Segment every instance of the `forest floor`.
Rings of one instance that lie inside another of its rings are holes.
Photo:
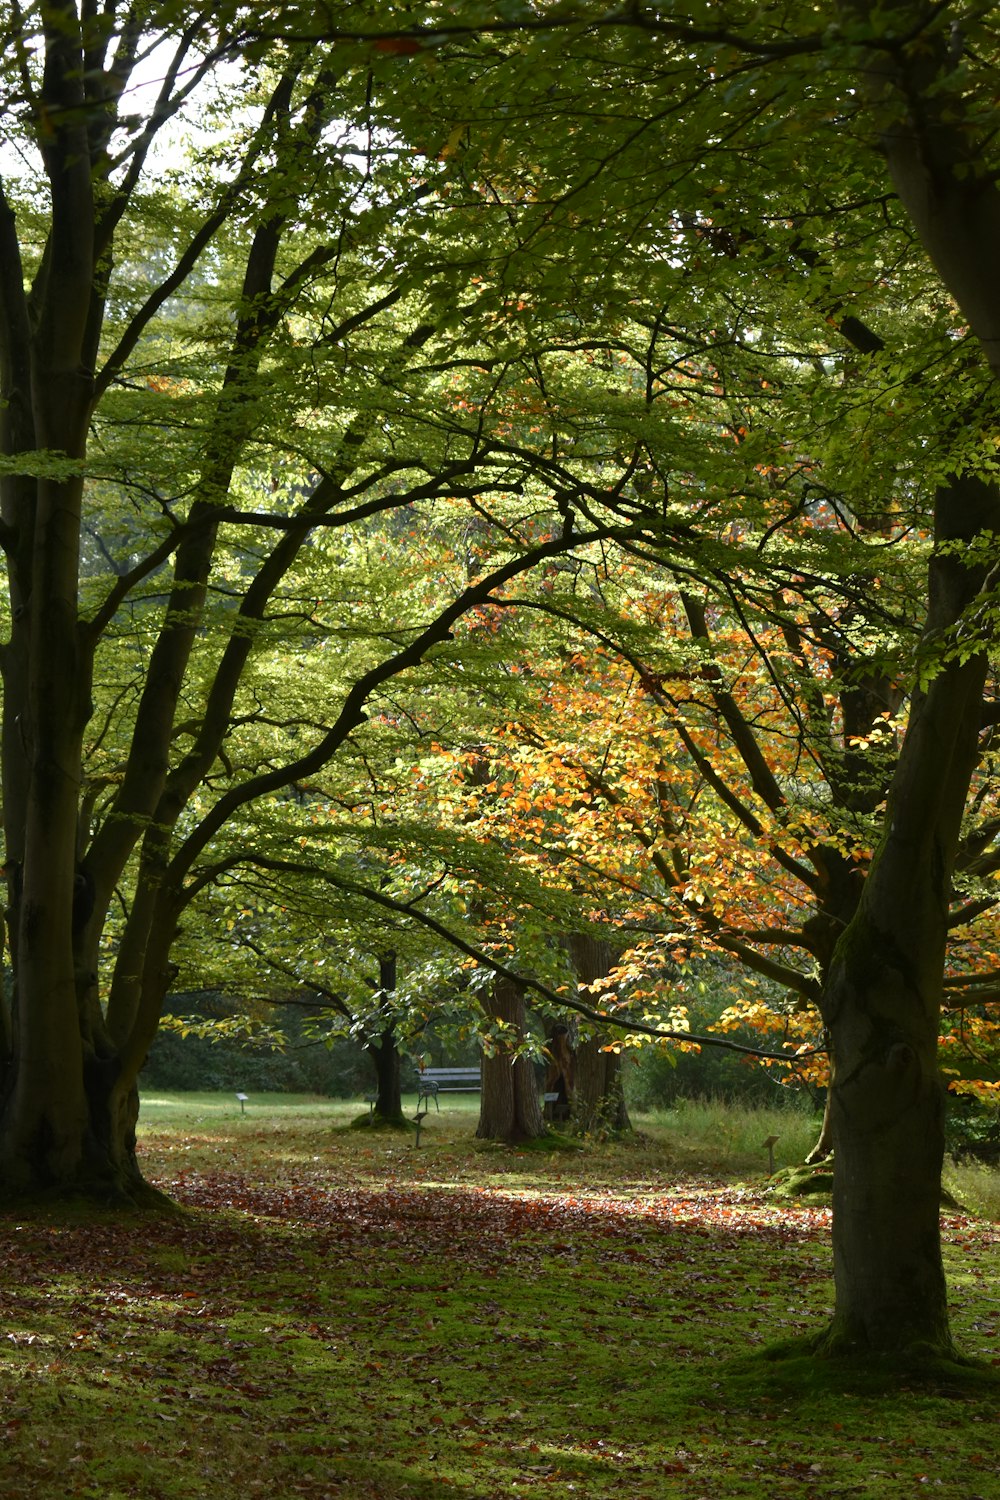
[[[305,1497],[309,1500],[508,1500],[515,1495],[547,1500],[728,1500],[732,1497],[889,1500],[932,1493],[944,1500],[1000,1498],[1000,1226],[992,1218],[948,1211],[942,1221],[956,1339],[979,1371],[943,1370],[931,1381],[811,1360],[788,1343],[822,1328],[831,1306],[829,1209],[778,1202],[767,1186],[763,1139],[776,1132],[772,1115],[699,1124],[642,1122],[638,1141],[545,1152],[476,1146],[474,1100],[447,1099],[414,1136],[348,1128],[358,1107],[261,1095],[241,1107],[231,1095],[146,1099],[140,1138],[144,1169],[185,1211],[160,1217],[2,1215],[5,1271],[0,1286],[0,1497],[180,1500]],[[778,1120],[790,1144],[801,1122]]]

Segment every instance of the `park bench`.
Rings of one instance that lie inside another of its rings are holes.
[[[440,1113],[439,1096],[440,1092],[481,1092],[481,1072],[478,1066],[466,1067],[427,1067],[417,1077],[417,1111],[426,1113],[426,1105],[432,1100]],[[365,1098],[373,1116],[377,1094],[366,1094]],[[542,1102],[554,1101],[558,1095],[545,1093]]]
[[[418,1112],[422,1103],[433,1099],[438,1111],[440,1111],[438,1096],[440,1092],[479,1092],[481,1088],[481,1073],[478,1065],[474,1067],[427,1067],[418,1075]]]
[[[481,1074],[479,1066],[465,1068],[457,1067],[426,1068],[418,1075],[418,1095],[417,1106],[418,1112],[425,1101],[434,1100],[436,1107],[440,1112],[438,1097],[440,1092],[481,1092]],[[554,1102],[559,1096],[555,1093],[544,1093],[542,1097],[544,1103]]]
[[[481,1092],[481,1073],[479,1067],[430,1067],[423,1070],[418,1076],[418,1088],[417,1111],[414,1122],[417,1130],[415,1144],[419,1147],[422,1122],[429,1110],[429,1101],[433,1098],[436,1109],[440,1113],[439,1092]],[[545,1104],[555,1101],[559,1096],[554,1093],[545,1093],[542,1097]]]

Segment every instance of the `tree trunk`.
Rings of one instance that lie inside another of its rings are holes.
[[[17,610],[10,649],[4,653],[4,748],[15,760],[4,782],[7,855],[15,868],[18,896],[12,915],[12,950],[16,956],[16,1056],[11,1063],[0,1129],[0,1173],[8,1188],[45,1187],[97,1171],[99,1148],[90,1131],[83,1073],[85,1044],[79,1027],[72,926],[82,735],[91,711],[89,647],[78,623],[78,568],[83,478],[39,477],[30,496],[20,484],[4,486],[4,522],[19,541],[8,559],[12,611]],[[79,54],[71,21],[47,34],[41,108],[53,122],[43,150],[53,209],[43,271],[36,280],[33,324],[17,296],[24,283],[13,219],[4,203],[2,276],[18,278],[0,297],[3,387],[4,445],[31,446],[81,460],[85,451],[94,359],[87,335],[93,283],[94,213]]]
[[[620,1054],[606,1049],[605,1038],[593,1037],[579,1043],[576,1049],[575,1085],[572,1120],[574,1130],[582,1134],[603,1136],[630,1133],[632,1127],[625,1101]]]
[[[894,1351],[918,1347],[951,1350],[939,1234],[943,1099],[936,1054],[948,911],[957,838],[976,757],[986,667],[983,622],[969,620],[962,644],[954,628],[977,595],[1000,525],[1000,497],[983,481],[967,477],[942,487],[937,496],[935,540],[953,543],[954,556],[937,554],[931,565],[926,649],[935,676],[925,696],[916,694],[890,795],[882,839],[854,918],[838,947],[822,1006],[832,1041],[835,1070],[829,1105],[834,1139],[834,1240],[836,1308],[826,1347]],[[955,37],[946,6],[934,10],[902,0],[876,6],[869,0],[841,0],[843,13],[889,43],[863,53],[861,67],[879,137],[897,192],[922,243],[971,326],[994,373],[1000,374],[1000,302],[995,263],[1000,245],[1000,194],[982,145],[983,124],[952,52]],[[963,567],[963,550],[979,541],[979,556]],[[950,644],[954,651],[934,661],[934,651]]]
[[[498,975],[494,980],[488,1013],[501,1024],[501,1041],[496,1050],[482,1059],[482,1086],[480,1119],[476,1134],[478,1139],[494,1140],[513,1145],[544,1136],[546,1132],[534,1067],[530,1057],[516,1055],[516,1047],[526,1036],[526,1020],[523,988]],[[510,1037],[510,1046],[503,1046],[503,1033]]]
[[[922,1346],[947,1352],[950,1342],[939,1231],[944,1095],[937,1064],[937,1024],[933,1006],[925,1003],[933,993],[935,964],[923,971],[892,946],[892,922],[881,928],[858,921],[852,928],[851,940],[826,997],[836,1068],[830,1115],[834,1146],[834,1259],[837,1307],[823,1346],[832,1350],[893,1351]]]
[[[604,1050],[607,1039],[598,1035],[578,1044],[575,1053],[575,1075],[572,1114],[573,1129],[582,1134],[621,1134],[632,1130],[625,1100],[620,1053]],[[614,952],[609,941],[578,932],[566,939],[570,955],[580,985],[590,985],[608,976],[614,962]]]
[[[390,1027],[379,1034],[378,1038],[367,1043],[367,1050],[375,1066],[376,1080],[376,1099],[374,1109],[375,1115],[382,1120],[394,1124],[404,1123],[401,1089],[401,1058],[397,1047],[394,1029]]]
[[[911,0],[840,0],[838,7],[849,25],[871,36],[874,45],[862,53],[860,71],[872,109],[876,131],[898,195],[918,237],[946,287],[965,316],[995,375],[1000,376],[1000,307],[996,271],[1000,237],[1000,192],[992,163],[992,119],[980,111],[978,95],[959,63],[965,45],[961,16],[953,5],[931,6]]]
[[[0,474],[0,498],[10,599],[10,639],[0,651],[3,680],[3,808],[10,904],[9,939],[14,973],[10,1052],[0,1084],[0,1190],[86,1192],[109,1198],[146,1196],[135,1158],[136,1079],[158,1019],[174,926],[177,880],[163,898],[145,869],[127,924],[131,942],[118,945],[106,1017],[100,1004],[97,981],[99,937],[107,906],[137,841],[152,830],[157,879],[165,872],[168,835],[183,810],[184,799],[163,800],[176,709],[211,556],[211,528],[198,528],[177,546],[173,606],[150,665],[117,807],[103,819],[107,837],[86,847],[81,743],[90,716],[93,655],[103,625],[80,617],[78,595],[83,488],[82,474],[30,476]],[[48,232],[29,297],[15,217],[0,188],[0,443],[6,457],[39,451],[82,461],[98,385],[95,379],[116,214],[104,181],[110,117],[94,91],[103,85],[91,16],[70,0],[46,7],[44,54],[35,125],[51,196]],[[239,321],[220,405],[253,425],[243,386],[272,324],[262,312],[258,294],[270,290],[273,261],[260,254],[249,256],[244,294],[250,311]],[[238,451],[240,429],[220,420],[201,482],[214,510]],[[81,880],[97,898],[92,920],[75,911]],[[171,920],[164,934],[139,919],[170,907]],[[272,223],[258,227],[254,249],[277,239]]]
[[[976,598],[986,571],[978,564],[966,567],[961,550],[944,550],[931,559],[925,666],[932,679],[925,693],[916,692],[885,815],[885,829],[854,916],[837,947],[821,1005],[835,1061],[830,1110],[834,1142],[834,1246],[836,1308],[824,1348],[884,1352],[951,1348],[939,1232],[944,1096],[936,1058],[951,882],[964,808],[977,756],[986,666],[984,655],[952,660],[942,650],[950,631]],[[972,542],[981,531],[1000,531],[1000,494],[978,479],[964,478],[942,488],[937,497],[936,542]]]
[[[106,1185],[97,1184],[98,1190],[111,1200],[135,1204],[167,1201],[143,1178],[136,1155],[136,1129],[140,1106],[137,1084],[124,1079],[116,1061],[93,1058],[85,1071],[85,1083],[90,1111],[91,1132],[99,1145],[101,1163]]]
[[[382,1121],[398,1125],[404,1124],[401,1089],[401,1058],[397,1047],[395,1025],[389,1005],[389,997],[395,994],[398,980],[397,959],[394,951],[379,955],[379,980],[377,992],[382,1004],[384,1025],[378,1033],[365,1044],[376,1069],[376,1099],[374,1112]]]

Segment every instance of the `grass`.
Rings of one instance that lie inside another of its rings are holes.
[[[944,1186],[956,1201],[976,1216],[996,1222],[1000,1221],[1000,1171],[977,1162],[966,1160],[959,1162],[950,1159],[946,1164],[943,1179]]]
[[[687,1154],[694,1167],[704,1170],[715,1164],[730,1175],[737,1173],[762,1173],[768,1161],[768,1153],[763,1143],[770,1137],[777,1137],[774,1153],[776,1168],[801,1162],[818,1139],[821,1120],[791,1101],[787,1106],[755,1109],[742,1105],[709,1099],[694,1100],[680,1099],[672,1109],[643,1116],[643,1130],[653,1129],[664,1138],[673,1153]]]
[[[6,1273],[0,1298],[0,1495],[45,1500],[202,1500],[259,1495],[358,1500],[491,1500],[533,1494],[559,1500],[729,1500],[745,1496],[883,1500],[932,1492],[946,1500],[998,1500],[997,1389],[954,1372],[926,1385],[787,1356],[764,1359],[768,1345],[820,1329],[831,1305],[828,1210],[780,1205],[766,1193],[764,1138],[779,1134],[778,1158],[809,1120],[692,1107],[641,1120],[641,1140],[540,1155],[474,1143],[475,1099],[454,1097],[425,1122],[418,1151],[410,1137],[348,1129],[361,1107],[285,1096],[251,1096],[243,1115],[234,1096],[188,1095],[144,1100],[140,1143],[149,1176],[189,1206],[185,1215],[162,1220],[4,1218]],[[1000,1230],[990,1222],[952,1213],[943,1220],[956,1335],[969,1354],[995,1361]]]

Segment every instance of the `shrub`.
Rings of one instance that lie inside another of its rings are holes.
[[[641,1049],[634,1055],[633,1066],[624,1069],[628,1102],[639,1110],[671,1108],[679,1099],[723,1098],[754,1106],[780,1106],[788,1096],[789,1086],[781,1083],[779,1077],[754,1059],[716,1047],[703,1047],[699,1053],[678,1051],[675,1047],[653,1045]]]
[[[947,1152],[958,1159],[970,1158],[985,1162],[1000,1163],[1000,1109],[972,1096],[949,1094],[945,1131]]]

